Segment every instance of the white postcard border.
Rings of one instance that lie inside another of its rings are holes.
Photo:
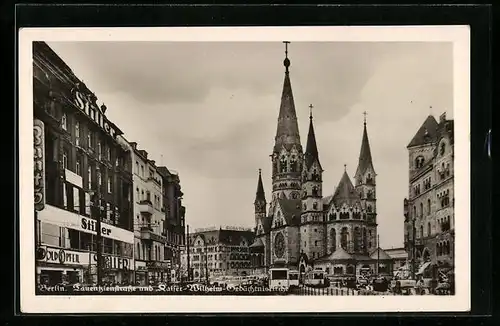
[[[172,313],[291,312],[415,312],[470,311],[470,95],[470,30],[468,26],[393,26],[351,27],[247,27],[111,28],[24,28],[19,31],[19,155],[20,214],[19,218],[20,242],[20,300],[22,313]],[[34,206],[32,125],[33,121],[32,55],[32,41],[48,41],[190,41],[260,41],[279,42],[286,40],[293,42],[309,41],[378,42],[453,42],[454,61],[453,66],[454,77],[455,187],[455,253],[456,294],[452,296],[254,296],[144,296],[137,295],[121,296],[35,296]]]

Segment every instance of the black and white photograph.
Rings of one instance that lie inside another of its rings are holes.
[[[469,117],[469,30],[463,26],[420,27],[201,28],[23,29],[20,34],[20,176],[21,302],[28,312],[268,312],[417,311],[466,310],[470,308]]]

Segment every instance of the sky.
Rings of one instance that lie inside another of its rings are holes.
[[[191,229],[224,225],[254,227],[254,202],[259,168],[261,168],[268,203],[271,196],[271,154],[275,135],[284,76],[284,44],[277,42],[86,42],[48,42],[49,46],[56,52],[107,108],[107,117],[123,131],[126,140],[137,142],[139,148],[148,151],[150,159],[179,173],[186,209],[186,222]],[[381,248],[403,247],[403,199],[408,196],[408,153],[406,147],[427,116],[432,113],[437,119],[445,111],[448,118],[453,118],[453,43],[423,42],[296,42],[289,44],[290,75],[303,147],[307,139],[309,107],[313,103],[314,124],[320,160],[323,168],[323,196],[332,195],[343,173],[345,163],[352,182],[357,165],[363,129],[363,112],[367,112],[367,127],[374,167],[377,174],[377,217]]]

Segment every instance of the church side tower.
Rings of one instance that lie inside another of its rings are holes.
[[[298,125],[293,96],[289,73],[290,61],[287,55],[288,54],[287,47],[289,42],[285,42],[286,47],[284,63],[285,69],[285,75],[282,94],[276,134],[275,143],[272,154],[272,200],[271,207],[278,198],[296,199],[300,199],[301,183],[301,172],[302,168],[303,152],[300,140]]]
[[[262,179],[261,173],[261,169],[259,169],[258,182],[255,201],[254,200],[255,218],[255,227],[258,228],[261,224],[263,220],[263,219],[266,215],[266,202],[264,189]]]
[[[361,203],[367,215],[362,218],[366,220],[366,233],[364,237],[367,251],[371,251],[376,248],[377,236],[377,221],[376,198],[376,174],[373,165],[370,147],[367,133],[366,120],[366,111],[365,113],[364,126],[358,166],[355,175],[356,190],[361,198]]]
[[[306,254],[309,259],[313,259],[321,257],[326,253],[324,244],[325,236],[323,219],[322,182],[322,169],[319,158],[313,123],[312,112],[311,110],[308,136],[302,172],[302,208],[300,230],[300,246],[301,252]],[[312,110],[312,105],[310,105],[310,109]]]

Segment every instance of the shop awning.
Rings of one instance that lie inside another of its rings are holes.
[[[415,274],[417,275],[422,274],[431,264],[431,262],[425,262],[419,269],[419,271]]]

